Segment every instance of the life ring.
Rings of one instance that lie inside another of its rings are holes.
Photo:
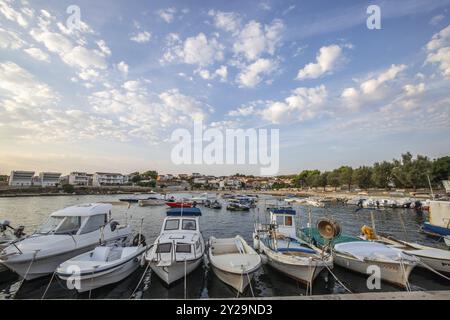
[[[364,236],[367,240],[376,240],[376,236],[374,230],[370,227],[366,225],[364,225],[361,229],[361,231]]]

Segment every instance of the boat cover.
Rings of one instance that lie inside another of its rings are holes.
[[[301,229],[301,238],[305,241],[310,243],[311,239],[320,247],[321,247],[327,243],[328,243],[328,240],[324,239],[320,234],[317,228],[305,228]],[[355,242],[355,241],[359,242],[363,241],[359,238],[343,234],[342,234],[337,237],[336,237],[332,240],[332,244],[335,245],[340,243]]]
[[[200,209],[196,208],[172,208],[174,209],[169,209],[167,212],[167,216],[201,216],[201,212]]]
[[[384,244],[375,242],[361,241],[352,241],[354,242],[342,243],[336,244],[334,248],[338,252],[347,254],[351,255],[360,260],[370,259],[371,260],[389,260],[398,261],[402,260],[407,261],[416,261],[417,259],[411,256],[404,254],[401,250],[394,248],[389,247]]]

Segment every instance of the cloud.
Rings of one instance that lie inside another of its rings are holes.
[[[382,99],[384,94],[383,89],[385,89],[385,85],[390,82],[395,80],[407,67],[406,65],[391,65],[389,68],[381,72],[376,75],[373,75],[367,79],[363,81],[359,81],[359,88],[349,87],[344,89],[341,94],[341,98],[343,99],[343,102],[347,108],[353,110],[357,110],[364,102],[380,100]]]
[[[0,1],[0,13],[7,19],[15,22],[24,28],[28,27],[29,23],[27,19],[27,18],[31,18],[33,15],[33,11],[29,8],[25,8],[25,9],[22,13],[16,10],[11,6],[9,1]]]
[[[438,65],[439,69],[444,77],[450,76],[450,24],[447,27],[436,33],[428,43],[426,47],[428,54],[426,59],[426,63]]]
[[[244,106],[237,109],[229,112],[228,115],[234,117],[238,117],[240,116],[247,117],[251,115],[255,114],[255,107],[252,105],[248,106]]]
[[[261,112],[262,118],[273,123],[277,124],[285,122],[298,121],[303,121],[315,118],[320,112],[322,107],[326,101],[328,94],[325,85],[319,85],[321,86],[311,88],[301,87],[294,90],[290,96],[283,101],[275,101],[269,102],[265,108]]]
[[[263,76],[269,74],[276,69],[277,63],[269,59],[259,59],[251,64],[247,66],[238,74],[237,79],[237,83],[242,87],[252,88],[259,84],[263,80]]]
[[[258,8],[265,11],[270,11],[271,9],[271,7],[268,2],[264,1],[263,1],[258,4]]]
[[[276,18],[270,25],[263,25],[260,23],[253,20],[246,24],[239,34],[236,41],[233,46],[233,50],[236,55],[242,55],[249,61],[254,61],[261,57],[262,54],[266,53],[271,55],[275,54],[275,50],[280,43],[282,38],[282,34],[284,29],[284,25],[282,21]]]
[[[146,31],[142,31],[134,35],[130,38],[130,40],[138,43],[145,43],[150,41],[151,37],[151,33]]]
[[[319,52],[316,57],[316,62],[307,64],[305,67],[299,70],[297,77],[298,80],[311,79],[315,79],[327,74],[331,74],[339,65],[338,63],[342,61],[343,51],[342,47],[338,45],[331,45],[320,48]]]
[[[239,30],[241,23],[241,18],[239,14],[232,12],[224,12],[220,11],[210,10],[208,13],[208,15],[213,17],[214,26],[219,29],[223,30],[227,32],[235,33]]]
[[[224,57],[224,46],[218,42],[217,38],[212,38],[208,39],[204,33],[200,33],[196,36],[187,38],[184,42],[181,40],[177,34],[171,33],[166,39],[168,47],[163,57],[163,61],[170,62],[179,60],[187,64],[192,64],[204,67],[212,64],[216,61],[221,61]]]
[[[46,106],[53,104],[58,100],[58,96],[56,92],[46,84],[41,82],[33,75],[28,71],[11,61],[0,63],[0,98],[1,106],[9,110],[20,108],[25,109],[33,107]]]
[[[16,50],[22,48],[26,43],[20,37],[16,32],[10,30],[6,30],[0,27],[0,47],[1,49],[5,49]]]
[[[429,23],[434,26],[438,25],[441,21],[445,19],[445,15],[441,14],[438,14],[440,15],[433,16]]]
[[[127,64],[123,61],[122,61],[116,65],[117,69],[121,72],[124,77],[127,77],[129,70],[129,65]]]
[[[39,61],[48,62],[48,63],[50,62],[50,58],[48,54],[42,51],[41,49],[33,47],[34,48],[30,48],[24,49],[24,53],[25,52],[30,56],[35,59]]]
[[[166,23],[170,23],[172,22],[177,11],[176,8],[172,7],[169,8],[163,9],[162,9],[157,12],[161,19],[163,19]]]
[[[225,81],[227,80],[228,72],[227,66],[223,65],[215,71],[215,74],[221,78],[221,81]]]

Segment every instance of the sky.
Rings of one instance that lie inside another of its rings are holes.
[[[74,171],[108,171],[125,173],[154,169],[162,173],[200,173],[222,175],[237,173],[258,174],[258,165],[174,165],[170,156],[173,145],[171,134],[177,128],[192,128],[193,121],[201,119],[207,128],[280,129],[280,174],[293,174],[305,169],[329,170],[344,165],[359,166],[400,157],[406,151],[435,158],[450,155],[450,0],[342,1],[276,1],[272,0],[226,1],[104,1],[40,1],[0,0],[0,173],[7,174],[11,170],[53,171],[67,173]],[[366,25],[368,5],[378,5],[381,13],[381,29],[371,31]],[[81,22],[73,29],[73,11],[66,12],[72,4],[79,8]]]

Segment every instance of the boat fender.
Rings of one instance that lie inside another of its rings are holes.
[[[135,234],[137,235],[133,238],[132,245],[136,247],[140,245],[146,246],[146,240],[144,236],[145,235],[139,234]]]
[[[112,221],[110,224],[111,231],[114,232],[119,224],[120,223],[116,221]]]
[[[361,229],[362,234],[363,234],[367,241],[368,240],[376,240],[376,236],[373,229],[370,227],[366,225],[364,225]]]

